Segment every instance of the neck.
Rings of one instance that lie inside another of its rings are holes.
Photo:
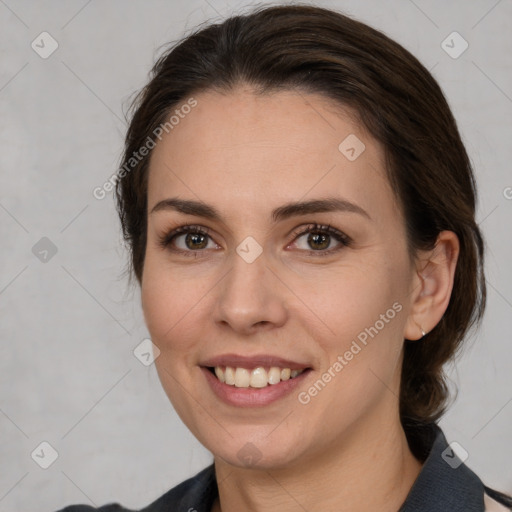
[[[333,510],[359,512],[378,510],[382,512],[396,512],[405,500],[423,465],[410,452],[405,434],[398,418],[391,418],[386,421],[379,420],[374,417],[354,426],[340,438],[313,456],[304,456],[283,468],[277,469],[248,469],[235,467],[220,459],[215,458],[215,468],[220,496],[211,512],[233,512],[241,510],[250,510],[254,512],[267,512],[278,509],[282,512],[301,510],[316,511]]]

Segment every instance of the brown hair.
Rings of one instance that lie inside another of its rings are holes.
[[[485,305],[486,292],[483,268],[484,244],[475,219],[476,188],[470,162],[448,104],[437,82],[419,61],[401,46],[379,31],[339,13],[319,7],[295,5],[287,6],[261,7],[246,15],[234,16],[222,22],[201,28],[167,50],[154,65],[150,81],[133,102],[133,116],[127,134],[123,161],[125,165],[178,105],[194,93],[214,89],[228,92],[237,85],[249,84],[259,93],[290,89],[319,93],[356,111],[362,124],[383,146],[386,156],[386,170],[405,217],[410,254],[413,258],[418,249],[433,249],[439,231],[451,230],[459,237],[460,251],[450,303],[439,324],[420,341],[405,341],[400,398],[400,417],[406,431],[439,419],[445,410],[449,394],[442,366],[456,354],[468,329],[481,318]],[[131,252],[130,269],[141,283],[146,243],[148,157],[118,179],[116,190],[117,204],[124,236]]]

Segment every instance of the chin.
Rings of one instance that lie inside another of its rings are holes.
[[[288,468],[295,463],[302,454],[296,448],[302,444],[287,435],[286,438],[275,438],[269,439],[266,434],[256,436],[238,433],[239,435],[233,434],[232,439],[229,435],[221,441],[216,442],[211,440],[204,444],[207,449],[213,453],[214,457],[219,459],[237,468],[265,470],[274,470]]]

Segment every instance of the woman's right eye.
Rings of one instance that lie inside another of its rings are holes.
[[[193,225],[185,225],[175,229],[159,237],[158,243],[163,248],[168,249],[174,252],[190,255],[212,247],[208,247],[208,238],[212,241],[208,229]]]

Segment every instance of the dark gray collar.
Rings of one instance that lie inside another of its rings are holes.
[[[443,432],[435,423],[426,425],[427,437],[433,440],[432,444],[425,446],[428,453],[422,469],[399,512],[442,512],[446,511],[455,512],[484,512],[485,508],[483,499],[484,487],[479,477],[465,465],[461,461],[449,446]]]

